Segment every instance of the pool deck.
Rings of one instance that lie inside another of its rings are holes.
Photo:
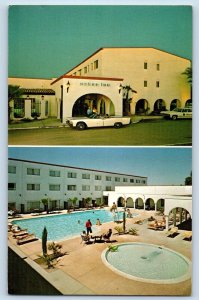
[[[68,255],[63,256],[56,264],[54,269],[48,270],[47,267],[42,268],[34,262],[37,266],[37,270],[41,270],[41,273],[47,276],[61,292],[62,294],[67,295],[133,295],[148,296],[152,295],[187,296],[191,295],[191,279],[179,283],[167,284],[163,284],[147,283],[126,278],[114,272],[103,264],[101,257],[102,251],[108,247],[109,243],[98,243],[86,245],[81,242],[80,236],[60,242],[63,246],[62,252],[68,252]],[[99,226],[99,233],[105,233],[109,228],[113,228],[113,234],[110,240],[117,240],[113,244],[128,242],[139,242],[153,244],[169,248],[180,253],[192,261],[192,241],[187,241],[183,240],[183,230],[179,230],[179,234],[173,238],[167,237],[168,233],[165,231],[156,231],[147,228],[147,220],[154,212],[132,210],[133,212],[141,214],[137,217],[127,219],[126,229],[133,227],[138,229],[138,235],[135,236],[127,234],[123,235],[118,235],[114,227],[118,225],[113,222],[106,223]],[[10,244],[19,249],[29,258],[34,261],[38,256],[42,254],[42,248],[40,240],[18,246],[16,245],[16,241],[10,232],[8,236]],[[134,224],[136,220],[141,218],[146,220],[142,225]],[[161,219],[162,217],[154,216]]]

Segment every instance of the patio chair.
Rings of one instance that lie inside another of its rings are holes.
[[[168,233],[170,233],[166,236],[169,237],[173,238],[178,235],[178,227],[172,227],[169,231]]]
[[[95,241],[96,240],[92,237],[83,235],[82,233],[81,236],[81,240],[82,238],[81,243],[88,244],[93,244]]]
[[[110,241],[110,238],[112,234],[112,229],[109,229],[107,233],[102,235],[102,238],[106,241],[104,242]]]
[[[38,240],[38,238],[33,234],[28,234],[28,235],[21,239],[17,239],[17,244],[20,245],[34,241]]]
[[[191,241],[192,239],[192,231],[185,231],[183,234],[183,238],[184,236],[183,240],[186,240]]]

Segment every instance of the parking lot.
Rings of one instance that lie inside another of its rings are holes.
[[[171,120],[159,119],[157,120],[145,120],[119,129],[111,128],[95,128],[79,131],[73,128],[66,127],[60,128],[56,127],[52,127],[29,129],[30,128],[22,129],[10,129],[8,133],[8,145],[59,145],[82,146],[80,145],[89,146],[192,146],[192,120]]]

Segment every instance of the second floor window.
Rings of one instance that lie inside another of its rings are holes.
[[[119,177],[115,177],[115,182],[120,182],[120,178]]]
[[[72,191],[76,191],[76,185],[68,185],[67,188],[67,190]]]
[[[158,81],[156,81],[156,87],[159,88],[160,86],[160,82]]]
[[[106,176],[106,181],[111,181],[111,177],[110,176]]]
[[[8,190],[16,190],[16,183],[8,183]]]
[[[144,83],[144,87],[147,87],[147,81],[145,79]]]
[[[39,176],[40,174],[40,169],[34,168],[27,168],[27,175],[35,175]]]
[[[94,60],[94,69],[98,69],[98,64],[99,66],[98,61],[97,59],[95,62]]]
[[[58,184],[49,184],[49,190],[52,191],[60,191],[60,185]]]
[[[130,179],[130,183],[134,183],[134,179]]]
[[[144,69],[147,69],[148,67],[148,66],[147,62],[144,62]]]
[[[88,185],[82,185],[82,191],[90,191],[90,186]]]
[[[128,179],[127,178],[123,178],[123,182],[128,182]]]
[[[38,191],[40,190],[40,184],[27,184],[27,190]]]
[[[95,175],[95,180],[101,180],[101,176],[99,175]]]

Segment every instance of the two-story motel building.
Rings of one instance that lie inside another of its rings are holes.
[[[76,205],[82,207],[85,198],[91,198],[93,203],[100,199],[104,198],[105,204],[108,204],[108,198],[102,195],[104,191],[114,191],[116,185],[128,186],[147,185],[147,177],[126,174],[114,173],[105,171],[90,169],[85,169],[76,167],[31,161],[10,158],[8,161],[8,209],[16,209],[23,213],[26,212],[43,209],[43,205],[40,199],[48,199],[48,205],[50,210],[57,209],[68,209],[69,199],[77,197],[78,200]]]
[[[124,105],[123,100],[126,96],[127,90],[124,88],[129,85],[133,91],[130,90],[128,95],[129,103],[128,111],[132,114],[148,114],[154,111],[168,110],[178,107],[183,107],[191,102],[191,88],[187,81],[186,76],[182,74],[191,64],[190,60],[155,48],[140,48],[130,47],[126,48],[116,47],[110,48],[101,48],[87,58],[79,64],[61,76],[52,80],[36,79],[9,78],[9,84],[18,84],[24,88],[24,102],[23,106],[25,116],[30,118],[34,107],[39,107],[40,117],[55,116],[65,122],[67,118],[80,115],[84,115],[88,106],[94,107],[95,106],[100,114],[116,115],[120,116],[124,114]]]

